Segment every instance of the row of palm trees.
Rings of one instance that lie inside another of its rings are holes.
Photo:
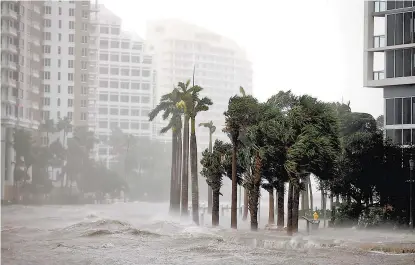
[[[185,83],[181,82],[169,93],[162,96],[160,102],[149,114],[150,121],[153,121],[162,112],[162,120],[168,120],[168,124],[160,131],[164,133],[171,130],[172,134],[172,160],[171,177],[170,200],[170,211],[176,214],[180,213],[184,216],[188,216],[189,161],[190,159],[190,167],[192,194],[192,212],[193,220],[197,225],[199,222],[199,187],[198,182],[196,124],[196,118],[199,113],[208,110],[213,103],[208,97],[201,97],[202,87],[194,84],[190,87],[190,79]]]

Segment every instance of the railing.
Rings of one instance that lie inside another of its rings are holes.
[[[373,80],[381,80],[385,78],[385,74],[383,70],[381,71],[374,71],[373,74]]]
[[[17,31],[14,27],[10,27],[4,26],[2,28],[2,32],[7,33],[11,33],[15,35],[17,35]]]
[[[375,12],[381,12],[386,11],[386,2],[385,0],[383,1],[374,1]]]
[[[373,42],[374,40],[373,44],[374,48],[385,47],[385,35],[377,35],[373,37]]]

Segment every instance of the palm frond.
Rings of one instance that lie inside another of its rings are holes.
[[[239,89],[239,90],[242,96],[245,97],[246,95],[246,93],[243,87],[241,85]]]

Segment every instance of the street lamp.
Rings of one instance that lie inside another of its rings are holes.
[[[413,193],[412,188],[413,182],[413,178],[414,164],[414,160],[412,158],[409,160],[410,172],[410,223],[410,227],[413,231],[414,226],[413,217],[413,201],[412,203]]]

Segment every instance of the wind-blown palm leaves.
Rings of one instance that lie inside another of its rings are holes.
[[[212,152],[212,136],[213,134],[216,130],[216,125],[215,127],[212,121],[209,122],[205,123],[200,123],[199,126],[202,126],[209,129],[209,152]],[[210,186],[208,186],[208,213],[212,213],[212,190]]]

